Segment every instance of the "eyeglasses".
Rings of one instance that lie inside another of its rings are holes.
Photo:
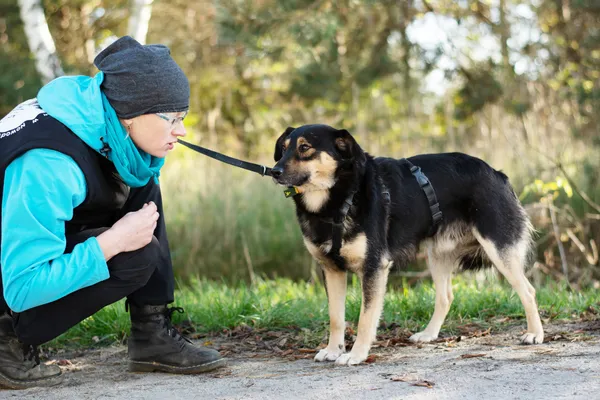
[[[164,120],[169,122],[171,127],[172,128],[176,126],[179,123],[183,122],[188,113],[187,111],[186,111],[183,116],[174,118],[162,113],[156,113],[155,115]]]

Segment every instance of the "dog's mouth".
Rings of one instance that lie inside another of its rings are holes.
[[[291,176],[283,174],[283,175],[277,178],[272,178],[276,183],[280,185],[289,187],[290,186],[299,187],[303,185],[309,181],[310,177],[309,175]]]

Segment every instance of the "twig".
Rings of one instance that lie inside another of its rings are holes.
[[[574,191],[579,194],[582,199],[591,207],[596,211],[600,213],[600,206],[591,199],[584,191],[580,190],[567,173],[564,168],[562,164],[559,162],[555,164],[560,171],[561,171],[567,180],[569,184]]]
[[[586,258],[589,264],[594,265],[598,262],[597,247],[595,253],[594,250],[595,246],[595,242],[592,238],[590,241],[590,245],[592,249],[591,255],[587,250],[585,246],[574,233],[570,228],[566,228],[566,233],[579,249]]]
[[[255,282],[255,275],[253,267],[252,261],[246,241],[244,236],[242,235],[243,248],[243,252],[245,257],[248,269],[251,285],[254,286]]]
[[[598,248],[594,239],[590,239],[590,245],[592,252],[592,258],[593,262],[590,262],[590,264],[595,265],[597,265],[599,258]]]
[[[547,198],[548,204],[548,208],[550,213],[551,219],[553,226],[554,233],[559,250],[562,265],[563,273],[565,277],[567,283],[570,287],[568,271],[568,266],[565,252],[564,247],[560,239],[560,233],[558,225],[555,211],[552,203],[553,199],[552,200],[552,195],[548,195]]]
[[[573,190],[592,208],[600,214],[600,206],[591,199],[584,191],[580,190],[568,173],[566,171],[562,163],[543,153],[532,145],[528,143],[526,143],[527,146],[539,154],[554,165],[555,167],[559,169]]]

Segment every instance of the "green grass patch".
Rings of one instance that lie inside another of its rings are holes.
[[[243,283],[232,285],[204,280],[194,280],[191,285],[177,290],[175,305],[185,308],[185,315],[174,314],[176,323],[189,318],[198,332],[210,334],[241,326],[249,326],[256,329],[299,329],[305,334],[304,345],[316,345],[324,338],[328,325],[326,293],[320,284],[300,283],[285,279],[272,280],[258,280],[254,286]],[[523,308],[518,297],[510,287],[491,278],[480,281],[458,277],[453,286],[455,298],[441,334],[453,334],[460,325],[474,323],[487,327],[494,324],[498,318],[509,317],[512,323],[525,324]],[[53,348],[98,346],[123,342],[129,331],[129,316],[125,311],[124,302],[120,301],[103,309],[93,316],[85,320],[49,344]],[[387,324],[395,323],[399,326],[414,331],[422,329],[427,323],[433,311],[435,288],[429,283],[421,283],[412,288],[398,289],[390,288],[387,293],[382,320]],[[591,306],[600,309],[600,291],[592,289],[574,293],[557,284],[549,284],[536,292],[542,318],[550,321],[577,318]],[[361,293],[357,279],[353,277],[349,285],[346,306],[346,320],[356,324],[360,313]]]

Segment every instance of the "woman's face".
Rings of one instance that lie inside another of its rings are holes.
[[[185,136],[186,132],[183,122],[186,112],[179,112],[177,113],[167,113],[147,114],[129,119],[121,120],[133,141],[138,148],[153,156],[160,158],[164,158],[170,150],[172,150],[179,137]]]

